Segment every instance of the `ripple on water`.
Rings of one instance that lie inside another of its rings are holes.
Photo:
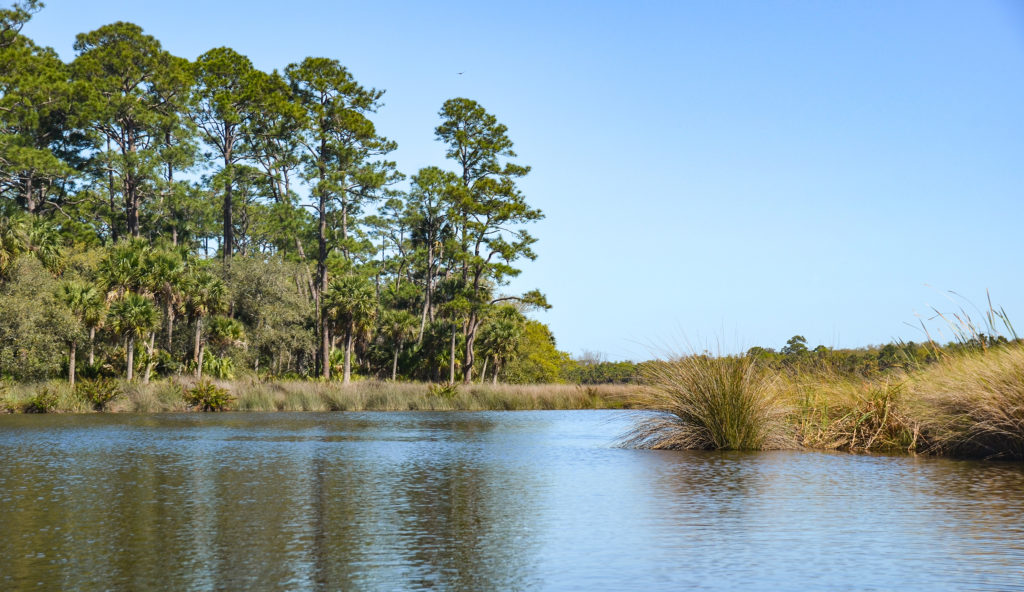
[[[738,453],[635,451],[613,447],[631,415],[618,412],[557,412],[118,415],[0,417],[0,588],[105,589],[286,590],[498,589],[793,590],[1024,590],[1024,465],[917,458],[790,452]]]

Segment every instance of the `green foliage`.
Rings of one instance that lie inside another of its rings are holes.
[[[229,380],[235,378],[235,368],[233,360],[229,357],[220,357],[208,352],[204,357],[203,362],[203,372],[218,379]]]
[[[78,333],[79,325],[73,314],[55,298],[60,284],[35,258],[24,256],[16,260],[12,267],[11,281],[0,282],[0,376],[8,376],[20,381],[37,380],[63,374],[65,369],[64,358],[69,339]]]
[[[211,382],[203,380],[191,388],[184,391],[184,399],[191,406],[201,411],[216,412],[227,410],[230,403],[235,400],[226,389],[217,386]]]
[[[348,376],[355,365],[364,376],[441,380],[459,371],[468,382],[487,365],[494,378],[537,381],[554,377],[557,353],[524,344],[526,325],[498,304],[516,302],[517,314],[549,306],[539,290],[506,297],[497,290],[518,273],[517,262],[535,257],[525,225],[541,218],[541,212],[529,206],[516,184],[530,169],[516,163],[507,128],[472,99],[456,98],[442,104],[436,135],[457,171],[425,166],[415,177],[407,195],[394,187],[403,177],[388,157],[397,146],[379,133],[374,120],[385,91],[360,85],[342,63],[328,57],[304,57],[282,73],[260,71],[246,57],[227,47],[212,48],[191,63],[166,51],[158,40],[133,23],[115,22],[76,36],[72,64],[21,34],[22,25],[43,5],[37,0],[24,0],[0,12],[0,311],[0,373],[21,380],[61,376],[74,360],[84,377],[117,372],[172,375],[190,367],[227,377],[235,366],[267,375],[329,375],[332,352],[344,339],[342,371]],[[46,295],[42,306],[26,306],[31,291]]]
[[[108,378],[99,378],[91,380],[81,380],[76,383],[75,388],[75,395],[92,406],[95,411],[104,411],[109,403],[121,394],[120,386],[115,380]]]
[[[557,349],[555,339],[548,327],[538,321],[526,320],[521,343],[518,349],[518,355],[510,360],[505,375],[507,381],[514,383],[557,383],[563,380],[562,369],[571,360],[568,354]]]
[[[428,388],[428,393],[432,396],[447,399],[454,399],[459,393],[459,388],[457,384],[451,383],[437,383],[435,384],[431,384]]]
[[[50,413],[56,410],[58,402],[58,394],[48,388],[42,388],[29,398],[24,404],[22,409],[24,413]]]

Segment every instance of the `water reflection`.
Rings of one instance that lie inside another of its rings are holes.
[[[145,589],[233,590],[564,589],[1021,589],[1024,578],[1024,465],[899,457],[878,457],[801,453],[681,453],[621,450],[610,446],[623,428],[623,415],[615,412],[529,412],[515,413],[232,414],[223,415],[0,417],[0,589],[140,590]]]

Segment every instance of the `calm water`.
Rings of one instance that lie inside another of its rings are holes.
[[[689,453],[622,450],[612,446],[630,418],[621,412],[573,411],[563,412],[20,416],[0,416],[0,590],[404,590],[409,589],[542,590],[1024,590],[1024,465],[811,453]]]

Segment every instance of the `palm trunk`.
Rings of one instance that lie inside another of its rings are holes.
[[[344,359],[344,365],[343,384],[349,384],[351,377],[351,361],[353,345],[353,340],[354,328],[350,325],[346,328]]]
[[[194,341],[193,362],[196,366],[195,375],[197,378],[201,377],[201,338],[202,318],[199,316],[196,320],[196,327]]]
[[[456,350],[457,328],[454,328],[452,332],[450,343],[449,382],[450,386],[455,384],[455,360]]]
[[[500,373],[501,365],[496,357],[495,362],[494,374],[493,377],[492,384],[497,385],[499,373]]]
[[[76,371],[76,357],[77,341],[73,340],[70,345],[69,358],[69,384],[71,388],[74,388]]]
[[[95,337],[96,328],[94,327],[90,327],[90,340],[89,361],[89,365],[91,368],[94,364]]]
[[[482,385],[485,381],[486,377],[487,366],[488,368],[489,357],[485,356],[484,359],[482,369],[480,375],[480,382]]]
[[[202,343],[200,343],[196,377],[201,379],[202,375],[203,362],[205,350],[205,345]]]
[[[155,346],[156,332],[155,330],[151,332],[147,345],[147,354],[148,358],[143,379],[143,384],[148,384],[152,373],[152,371],[156,364],[154,353],[155,351]]]
[[[132,382],[134,374],[133,370],[134,362],[134,349],[135,341],[134,334],[128,338],[126,347],[127,365],[127,381]]]
[[[464,384],[471,384],[473,377],[473,369],[475,361],[474,348],[478,324],[476,312],[472,312],[466,326],[466,338],[464,362]]]
[[[393,381],[395,381],[397,377],[397,372],[398,360],[400,353],[400,347],[396,344],[393,355],[393,363],[391,379]]]
[[[166,346],[167,351],[170,352],[172,347],[173,328],[174,320],[174,310],[173,303],[168,299],[165,310],[165,314],[167,321]]]

